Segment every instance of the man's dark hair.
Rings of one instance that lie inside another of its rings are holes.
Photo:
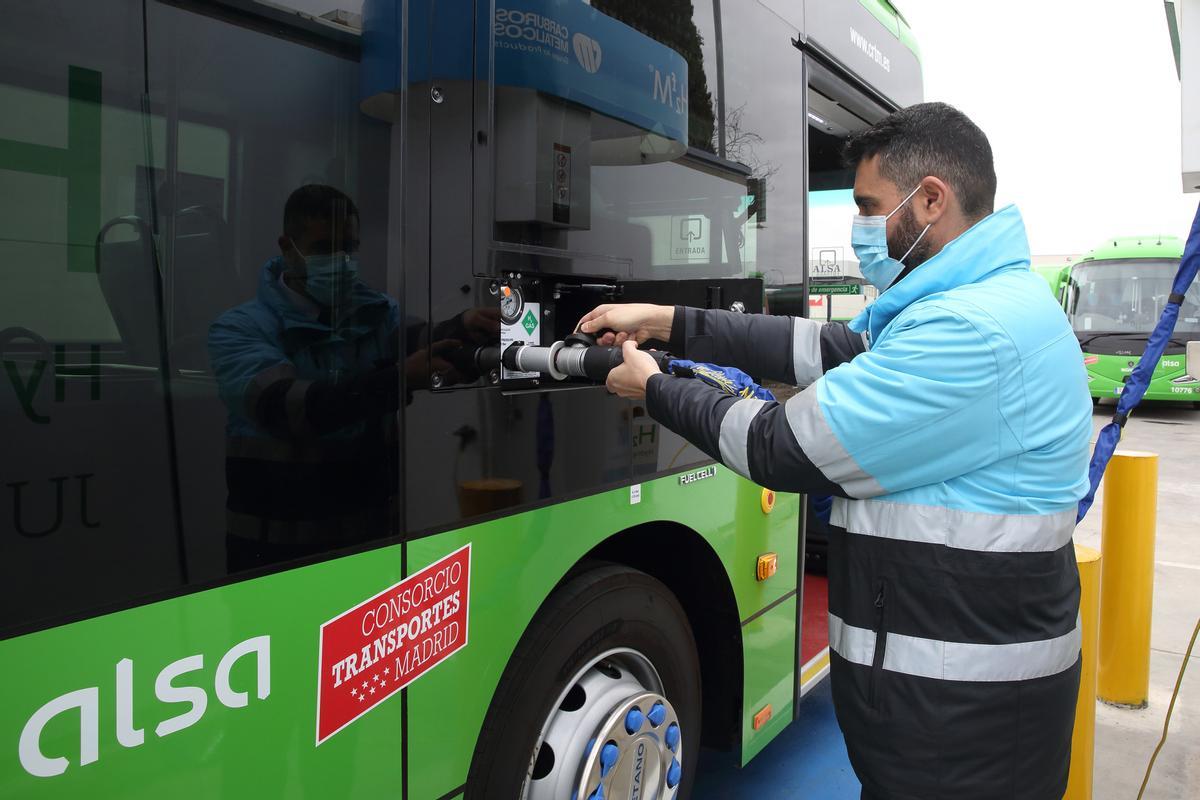
[[[906,194],[925,177],[932,175],[945,181],[959,198],[964,215],[973,222],[993,212],[996,182],[992,151],[986,135],[964,114],[946,103],[932,102],[914,105],[894,112],[866,130],[851,135],[844,145],[843,156],[846,166],[854,170],[862,160],[878,155],[881,175],[893,182]]]
[[[307,221],[313,220],[342,222],[359,216],[358,210],[353,201],[341,191],[331,186],[316,184],[308,184],[295,189],[287,200],[284,207],[283,234],[296,241],[303,235]]]

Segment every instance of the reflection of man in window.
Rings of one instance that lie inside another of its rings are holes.
[[[295,190],[285,204],[280,254],[263,265],[256,298],[222,314],[210,327],[208,350],[228,412],[226,470],[227,489],[227,557],[231,572],[314,553],[388,534],[396,479],[395,412],[399,404],[399,310],[396,302],[357,279],[359,214],[352,200],[329,186],[307,185]],[[422,368],[428,369],[428,355],[423,353]]]

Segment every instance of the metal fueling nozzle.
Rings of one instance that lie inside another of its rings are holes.
[[[603,383],[611,370],[623,363],[622,347],[597,345],[595,335],[577,332],[548,346],[536,346],[515,342],[503,351],[501,358],[504,368],[519,372],[538,372],[547,374],[559,381],[572,377],[583,378]],[[672,356],[667,352],[655,350],[646,350],[655,360],[662,372],[667,372]]]

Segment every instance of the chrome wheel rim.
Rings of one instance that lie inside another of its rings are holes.
[[[522,794],[524,800],[674,800],[682,773],[682,733],[678,716],[665,694],[662,682],[650,659],[634,649],[624,648],[605,651],[576,672],[551,709],[532,752]]]

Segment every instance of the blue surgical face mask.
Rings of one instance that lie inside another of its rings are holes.
[[[297,254],[301,255],[305,263],[305,293],[321,306],[327,307],[344,306],[351,296],[358,273],[358,257],[340,251],[335,253],[304,256],[296,249]]]
[[[887,240],[887,220],[908,203],[921,187],[918,186],[891,212],[885,216],[868,216],[856,215],[853,221],[851,239],[853,249],[859,261],[862,274],[867,281],[883,292],[893,284],[904,269],[903,262],[917,245],[932,225],[927,225],[910,247],[900,259],[890,258]]]

